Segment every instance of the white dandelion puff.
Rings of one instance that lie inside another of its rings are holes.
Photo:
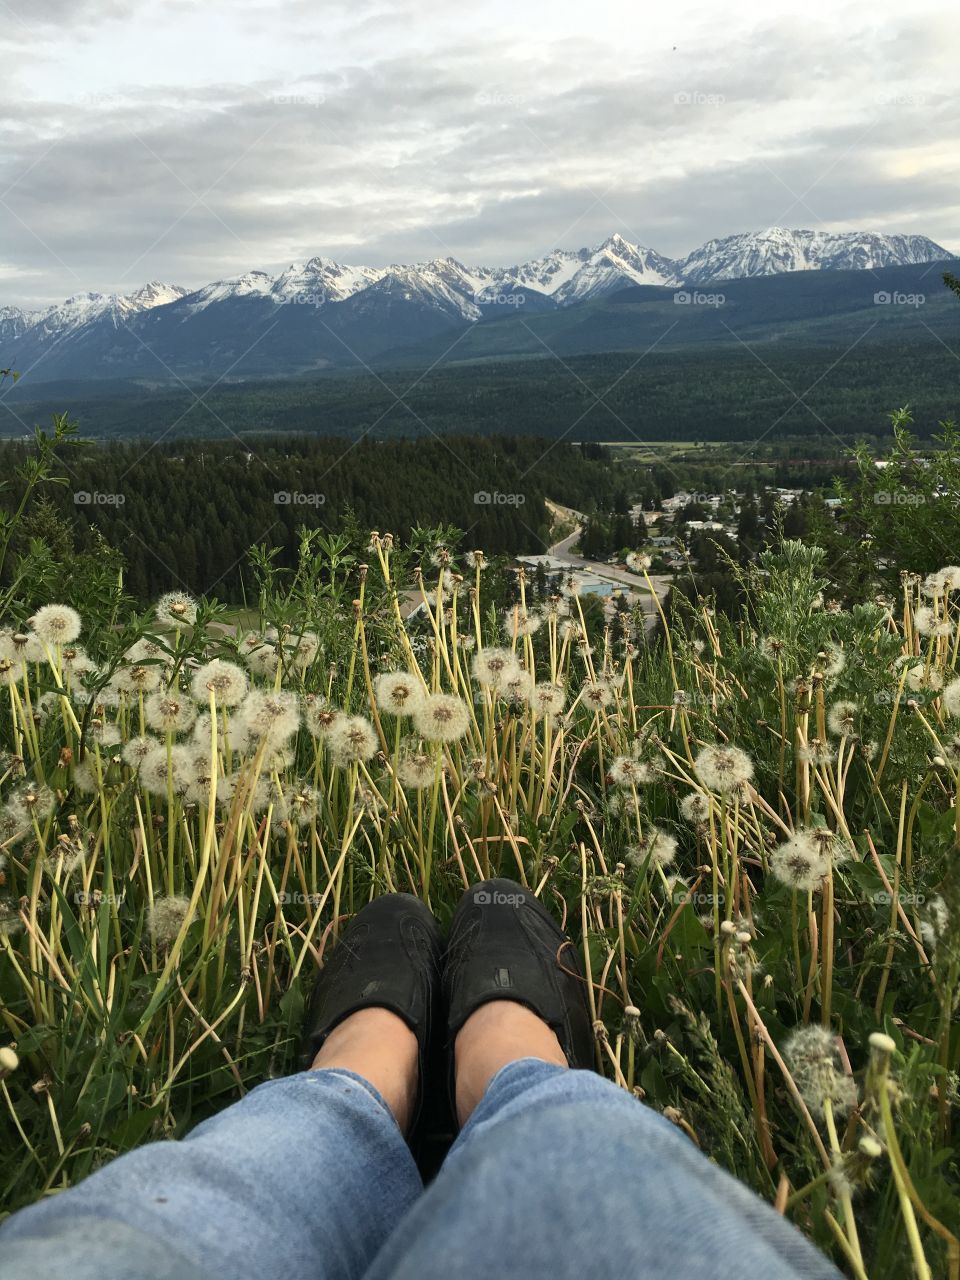
[[[557,716],[561,714],[564,708],[566,700],[566,693],[564,688],[560,683],[546,682],[535,683],[529,703],[537,713],[544,716]]]
[[[148,911],[147,926],[150,937],[159,948],[167,948],[174,942],[188,917],[190,909],[190,899],[180,894],[155,898]]]
[[[336,763],[342,766],[370,760],[377,751],[379,744],[373,725],[364,716],[340,714],[326,735],[327,743]]]
[[[138,770],[149,753],[161,744],[154,738],[148,735],[142,735],[130,739],[124,744],[121,754],[123,760],[131,769]]]
[[[477,683],[483,687],[497,692],[521,671],[518,659],[511,650],[504,648],[490,647],[477,652],[472,660],[472,671]]]
[[[417,731],[426,739],[433,742],[449,742],[458,740],[468,732],[470,724],[470,713],[466,703],[460,698],[454,695],[442,693],[436,693],[426,696],[417,708],[414,715],[414,724]]]
[[[675,860],[678,842],[676,838],[655,826],[649,826],[643,836],[635,843],[627,847],[625,854],[626,862],[633,867],[641,867],[649,860],[651,865],[668,866]]]
[[[318,695],[308,694],[303,699],[304,718],[308,731],[313,737],[324,740],[331,734],[339,720],[343,718],[343,712]]]
[[[808,832],[797,832],[779,845],[771,854],[769,863],[771,874],[778,880],[794,890],[808,891],[817,889],[829,868],[828,858],[824,857],[817,843]]]
[[[418,791],[426,789],[434,783],[436,775],[436,761],[432,756],[421,750],[408,750],[402,754],[397,767],[397,776],[402,786],[408,790]]]
[[[271,691],[251,689],[240,707],[238,714],[239,720],[249,733],[252,740],[267,743],[269,747],[277,748],[296,733],[300,724],[300,710],[299,701],[295,693],[281,690]]]
[[[639,760],[632,756],[617,756],[611,763],[608,770],[609,779],[614,785],[626,787],[641,785],[652,781],[655,776],[654,770],[645,762]]]
[[[615,699],[609,681],[602,679],[586,681],[582,688],[581,696],[584,703],[591,711],[598,712],[602,709],[610,706]]]
[[[704,747],[695,759],[696,772],[706,788],[724,795],[731,795],[742,788],[752,779],[754,770],[752,761],[745,751],[735,746],[715,744]]]
[[[820,1026],[810,1025],[795,1030],[784,1043],[783,1052],[800,1094],[813,1115],[823,1119],[828,1101],[834,1113],[844,1114],[857,1104],[857,1091],[853,1078],[844,1074],[840,1055],[835,1038],[829,1030]]]
[[[197,714],[196,705],[184,694],[175,689],[155,691],[148,696],[144,704],[144,715],[147,725],[157,732],[175,734],[187,732],[195,722]]]
[[[81,615],[74,609],[66,605],[52,604],[40,608],[29,621],[36,636],[46,645],[61,645],[68,644],[77,639],[82,629]]]
[[[374,679],[374,691],[377,704],[385,711],[395,716],[409,716],[413,714],[424,697],[423,683],[420,678],[404,671],[381,673]]]
[[[156,617],[161,624],[174,627],[182,627],[186,625],[191,625],[195,622],[197,614],[197,605],[195,600],[187,593],[180,591],[174,591],[164,594],[156,604]]]
[[[709,819],[710,809],[710,798],[701,791],[695,791],[690,793],[681,800],[679,808],[682,817],[689,822],[696,824],[706,823]]]
[[[832,734],[839,737],[858,737],[858,708],[856,704],[850,701],[838,701],[829,708],[827,715],[827,727]]]
[[[216,658],[201,667],[195,672],[191,682],[191,692],[195,702],[209,705],[211,692],[213,694],[217,705],[221,707],[233,707],[241,704],[248,692],[248,683],[246,675],[240,667],[233,663]]]

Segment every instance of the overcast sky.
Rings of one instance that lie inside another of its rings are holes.
[[[613,232],[679,257],[708,238],[771,225],[922,233],[960,251],[960,113],[954,88],[960,47],[957,6],[830,0],[733,0],[726,6],[675,0],[656,11],[634,0],[480,0],[471,7],[437,0],[0,0],[0,304],[38,305],[86,290],[129,292],[151,278],[192,286],[254,268],[277,270],[315,254],[376,265],[453,255],[468,263],[505,264],[598,242]]]

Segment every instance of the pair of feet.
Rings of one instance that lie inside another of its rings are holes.
[[[373,900],[352,919],[320,973],[307,1017],[305,1062],[313,1069],[342,1067],[364,1077],[380,1092],[406,1136],[415,1127],[431,1075],[444,1075],[459,1125],[463,1126],[497,1071],[512,1061],[532,1057],[561,1066],[590,1067],[593,1059],[593,1037],[580,962],[570,941],[529,889],[507,879],[478,883],[465,893],[454,915],[445,944],[436,920],[420,900],[405,894],[388,894]]]

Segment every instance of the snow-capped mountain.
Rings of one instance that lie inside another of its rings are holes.
[[[951,256],[947,251],[925,236],[851,232],[837,233],[772,227],[764,230],[709,240],[679,265],[685,281],[690,284],[807,270],[860,270],[937,261]]]
[[[899,268],[951,258],[949,252],[925,237],[771,228],[709,241],[683,260],[674,260],[615,234],[593,248],[559,249],[543,257],[506,267],[470,267],[449,256],[418,264],[381,267],[342,264],[319,255],[274,275],[258,269],[191,290],[154,281],[129,294],[82,293],[38,313],[0,306],[0,368],[15,366],[34,380],[147,376],[164,379],[219,370],[223,376],[249,376],[253,370],[288,374],[366,361],[474,324],[514,316],[519,309],[534,314],[596,301],[637,284],[672,289],[683,285],[796,272]]]

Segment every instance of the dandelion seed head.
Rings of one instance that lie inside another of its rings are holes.
[[[82,629],[80,613],[66,605],[52,604],[41,607],[29,621],[34,633],[43,644],[51,646],[68,644],[77,639]]]
[[[608,776],[613,785],[626,787],[642,785],[651,781],[655,777],[654,772],[648,764],[632,756],[625,756],[621,755],[614,758],[608,769]]]
[[[710,811],[710,798],[701,791],[694,791],[685,796],[681,801],[679,808],[682,817],[689,822],[696,824],[702,824],[708,822]]]
[[[251,689],[241,705],[237,714],[240,722],[246,729],[253,741],[267,743],[268,747],[276,749],[297,732],[300,724],[300,707],[297,695],[291,691]]]
[[[856,704],[850,701],[838,701],[829,708],[827,715],[827,727],[832,734],[839,737],[857,737],[858,713],[858,708]]]
[[[731,795],[753,778],[753,764],[746,752],[736,746],[715,744],[704,747],[697,756],[695,762],[696,772],[706,788],[724,795]]]
[[[188,731],[196,720],[197,712],[195,704],[177,689],[153,691],[144,702],[144,715],[147,725],[158,733],[167,733],[176,734]]]
[[[434,783],[436,772],[436,763],[433,757],[422,750],[410,749],[402,754],[397,767],[397,776],[402,786],[409,790],[417,791],[426,789]]]
[[[149,934],[156,946],[167,949],[176,939],[190,911],[190,899],[180,894],[155,898],[148,911],[147,926]]]
[[[449,742],[458,740],[468,732],[470,724],[470,712],[465,702],[457,696],[443,693],[426,695],[414,713],[414,724],[417,732],[430,742]]]
[[[202,666],[194,673],[191,683],[191,692],[195,702],[209,706],[211,692],[218,707],[235,707],[242,703],[248,692],[248,683],[246,675],[240,667],[233,663],[216,658]]]
[[[309,732],[313,737],[323,740],[327,738],[343,715],[341,711],[319,695],[309,694],[303,698],[303,707],[305,723]]]
[[[113,688],[121,693],[133,695],[147,694],[158,688],[161,683],[163,667],[155,664],[136,663],[121,667],[115,672],[111,682]]]
[[[829,862],[823,855],[809,832],[801,831],[796,833],[780,844],[771,854],[769,864],[771,874],[782,883],[795,890],[808,891],[817,889],[829,867]]]
[[[652,825],[647,827],[644,833],[637,841],[626,848],[625,857],[627,864],[635,868],[641,867],[649,860],[651,865],[668,866],[675,860],[678,843],[677,839],[660,828]]]
[[[537,714],[545,716],[557,716],[561,714],[564,708],[566,700],[566,693],[564,688],[561,684],[552,682],[539,682],[534,685],[530,700],[531,705]]]
[[[614,699],[614,695],[609,682],[603,678],[585,682],[582,689],[582,699],[584,703],[590,710],[597,712],[611,705]]]
[[[161,745],[156,739],[148,735],[132,737],[125,743],[121,753],[123,761],[132,769],[138,770],[149,752]]]
[[[647,554],[635,551],[631,551],[626,558],[626,565],[633,571],[639,573],[646,571],[652,566],[652,557]]]
[[[836,1113],[843,1114],[857,1104],[856,1082],[842,1071],[840,1056],[833,1033],[822,1027],[811,1025],[796,1029],[784,1044],[783,1053],[801,1096],[812,1113],[819,1118],[824,1118],[827,1102]]]
[[[520,664],[514,653],[507,648],[489,647],[476,653],[471,664],[474,677],[480,686],[497,692],[520,672]]]
[[[397,671],[379,674],[374,681],[374,690],[377,703],[383,710],[395,716],[407,716],[412,715],[424,696],[423,682],[420,678],[405,671]]]
[[[373,725],[364,716],[340,714],[326,735],[326,741],[335,763],[342,767],[370,760],[376,752],[379,744]]]
[[[163,625],[175,627],[181,627],[191,625],[196,621],[197,613],[197,605],[195,600],[187,593],[180,591],[173,591],[165,594],[158,600],[156,607],[156,618]]]
[[[168,776],[174,794],[181,797],[186,795],[194,779],[192,751],[184,744],[172,744],[169,750],[169,770],[167,746],[159,742],[152,750],[145,754],[140,765],[140,781],[144,789],[155,795],[165,797],[168,791]]]

